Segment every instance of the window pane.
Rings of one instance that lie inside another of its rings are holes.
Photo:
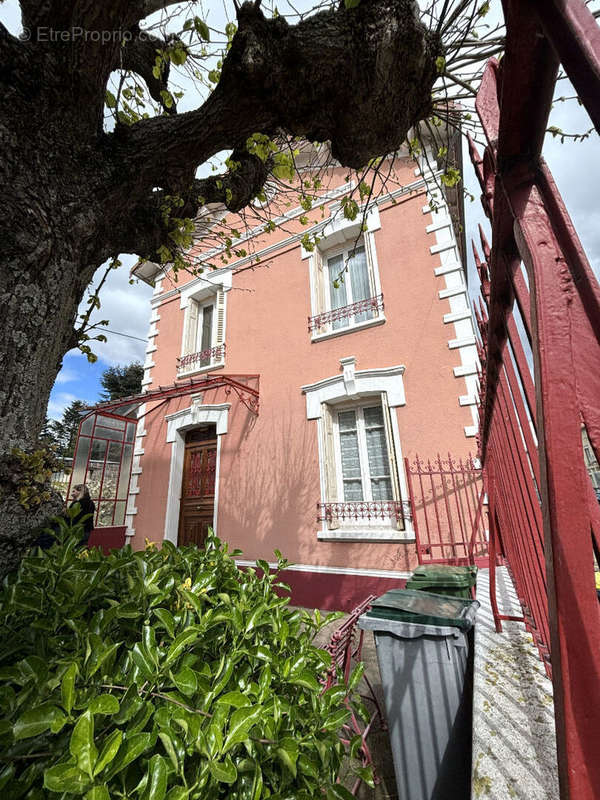
[[[342,469],[342,474],[344,479],[361,477],[360,462],[357,436],[355,432],[340,433],[340,442]]]
[[[385,433],[383,429],[366,430],[366,440],[369,465],[370,477],[385,476],[389,475],[389,462],[385,437]]]
[[[111,442],[109,446],[102,490],[102,494],[103,498],[115,498],[121,457],[121,443],[115,442]]]
[[[363,500],[362,485],[362,481],[348,481],[344,480],[344,500],[348,502],[361,501]]]
[[[80,437],[78,442],[73,469],[71,481],[71,486],[73,486],[85,483],[87,462],[90,450],[91,440],[86,437]]]
[[[338,414],[338,420],[340,431],[356,430],[356,413],[353,409],[349,411],[345,411]]]
[[[133,446],[130,444],[126,444],[123,449],[123,453],[121,459],[121,465],[117,495],[118,499],[126,499],[132,465],[133,451]]]
[[[383,427],[384,423],[382,406],[367,407],[363,410],[366,428],[376,426]]]
[[[364,408],[365,433],[371,483],[372,497],[374,501],[384,501],[393,499],[392,487],[390,477],[390,469],[388,452],[383,419],[383,411],[381,406]]]
[[[199,323],[200,342],[198,346],[200,352],[210,349],[212,345],[212,332],[213,310],[213,305],[207,305],[202,308]],[[210,362],[210,356],[201,360],[201,366],[207,366]]]
[[[105,440],[101,440],[94,439],[92,442],[92,448],[91,453],[90,460],[94,462],[103,462],[106,454],[107,443]]]
[[[91,434],[93,428],[95,417],[96,415],[92,414],[86,418],[81,425],[80,434]]]
[[[110,527],[113,523],[113,514],[114,506],[112,502],[102,502],[97,504],[97,518],[95,527]]]
[[[387,478],[382,478],[380,479],[372,479],[371,484],[372,496],[374,501],[392,501],[393,499],[391,481]]]
[[[108,428],[98,425],[97,425],[94,432],[94,439],[110,439],[115,440],[122,441],[123,436],[123,432],[112,428]]]
[[[331,309],[333,310],[344,307],[348,304],[347,297],[346,286],[339,276],[344,267],[344,262],[343,253],[328,259],[328,266],[329,280],[328,280],[331,304]],[[346,327],[349,323],[348,317],[340,320],[336,320],[331,324],[334,330],[342,327]],[[339,281],[338,289],[333,285],[333,281]]]
[[[349,269],[352,291],[352,301],[356,302],[370,298],[371,294],[365,249],[364,247],[358,247],[351,256],[349,262]],[[373,309],[354,315],[355,322],[362,322],[373,317]]]
[[[104,415],[98,415],[97,420],[97,424],[105,427],[106,428],[112,428],[123,431],[125,427],[125,421]]]
[[[363,501],[363,496],[360,459],[358,443],[358,435],[356,427],[356,413],[353,409],[338,413],[339,434],[344,497],[345,501]]]
[[[118,502],[114,504],[114,516],[112,521],[112,525],[125,525],[125,520],[126,502]]]

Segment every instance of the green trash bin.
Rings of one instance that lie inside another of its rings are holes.
[[[389,735],[399,800],[468,800],[471,793],[471,743],[470,678],[466,679],[470,645],[470,635],[479,603],[475,601],[412,590],[391,590],[373,602],[371,610],[359,618],[358,625],[362,630],[371,630],[374,635],[385,703]]]
[[[467,599],[471,598],[471,589],[475,585],[478,570],[476,566],[456,566],[440,564],[427,564],[416,568],[406,584],[406,588]]]

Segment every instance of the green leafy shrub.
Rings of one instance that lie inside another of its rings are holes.
[[[6,580],[0,599],[0,708],[0,795],[4,800],[83,796],[88,800],[127,798],[182,800],[189,798],[247,800],[325,797],[346,798],[351,795],[335,782],[345,752],[337,733],[348,717],[345,686],[333,687],[323,694],[318,678],[330,663],[327,653],[311,644],[315,633],[327,620],[288,607],[289,598],[275,593],[285,588],[264,562],[256,562],[260,570],[239,571],[222,542],[211,536],[204,550],[165,543],[160,551],[150,544],[144,552],[134,552],[128,547],[105,558],[98,550],[78,550],[79,531],[65,531],[61,542],[45,552],[35,549],[23,560],[18,572]]]

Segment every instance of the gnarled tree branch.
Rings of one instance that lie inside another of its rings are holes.
[[[168,108],[165,104],[160,92],[168,90],[168,83],[170,63],[166,61],[161,71],[160,78],[156,78],[153,72],[158,50],[168,47],[168,42],[153,36],[146,32],[141,33],[138,27],[131,32],[135,35],[118,53],[119,63],[114,66],[137,73],[144,81],[152,98],[161,105],[166,112],[172,114],[176,113],[175,103]]]
[[[221,78],[214,92],[199,109],[169,118],[144,119],[118,134],[113,143],[119,159],[152,171],[157,180],[183,164],[194,167],[219,151],[241,145],[250,133],[272,131],[279,126],[291,135],[321,141],[330,140],[333,156],[346,166],[361,168],[372,158],[399,148],[411,126],[431,113],[431,88],[437,76],[435,60],[441,49],[437,38],[426,30],[418,18],[418,10],[413,0],[364,0],[358,8],[321,11],[292,27],[280,17],[267,20],[255,3],[246,2],[238,13],[238,29],[223,65]]]

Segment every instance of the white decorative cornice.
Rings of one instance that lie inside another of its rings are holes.
[[[303,236],[307,233],[312,236],[321,232],[332,220],[327,219],[313,226],[237,260],[233,263],[208,273],[212,276],[222,276],[228,272],[232,272],[252,263],[257,264],[278,250],[300,243]],[[422,178],[407,185],[379,196],[375,199],[373,206],[379,208],[394,201],[401,196],[419,193],[427,189],[427,183]],[[177,287],[152,298],[151,302],[153,306],[157,306],[184,290]],[[349,183],[322,196],[319,203],[314,205],[315,209],[344,192],[349,190]],[[275,225],[306,213],[305,209],[295,208],[280,217],[274,219]],[[253,229],[239,239],[235,239],[235,246],[264,232],[264,225]],[[187,283],[184,288],[199,286],[208,279],[203,275]],[[204,258],[211,258],[222,253],[227,247],[223,246],[204,253]],[[431,209],[427,206],[429,214]]]
[[[227,433],[228,427],[228,414],[231,403],[201,405],[201,398],[192,399],[190,407],[181,410],[172,414],[164,416],[167,423],[167,443],[175,442],[177,433],[202,424],[211,423],[215,424],[217,436]]]
[[[355,371],[355,357],[340,359],[344,374],[326,378],[312,384],[301,386],[302,393],[306,394],[308,419],[317,419],[321,417],[321,403],[338,403],[352,398],[379,394],[386,392],[389,406],[393,407],[405,405],[406,401],[402,377],[406,366],[401,365],[385,368],[378,368]]]

